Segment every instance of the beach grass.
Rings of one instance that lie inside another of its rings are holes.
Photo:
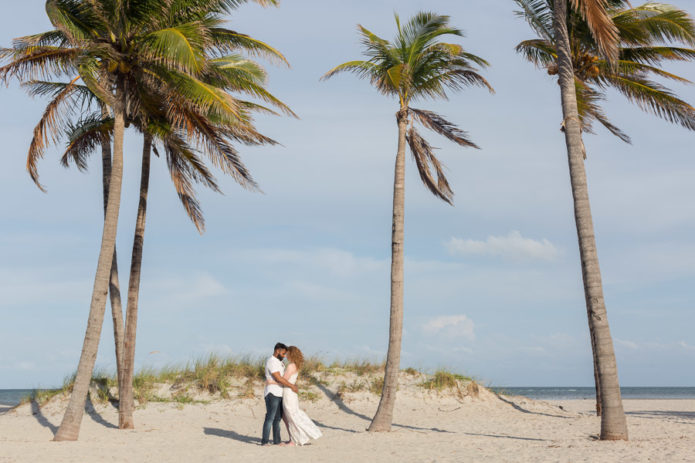
[[[207,402],[213,398],[230,399],[234,398],[247,399],[257,398],[257,390],[265,381],[265,358],[252,356],[234,357],[211,354],[206,357],[180,364],[167,365],[159,368],[145,367],[138,369],[133,379],[135,400],[141,405],[151,402],[170,402],[182,405]],[[335,394],[343,398],[346,394],[366,391],[378,396],[382,393],[383,383],[384,363],[357,360],[335,361],[327,362],[315,356],[305,358],[300,379],[300,399],[314,402],[321,398],[320,391],[329,385],[331,377],[336,377],[340,383]],[[472,382],[471,378],[441,369],[430,376],[409,366],[401,371],[410,376],[422,375],[424,380],[417,385],[426,390],[441,392],[451,389],[460,390],[463,383]],[[91,400],[99,402],[117,401],[117,379],[115,374],[104,371],[99,371],[94,374],[90,391]],[[24,399],[22,403],[27,403],[33,400],[42,405],[57,395],[67,395],[71,392],[74,379],[73,375],[66,378],[61,388],[48,390],[38,390]]]
[[[446,391],[454,391],[460,397],[467,395],[477,395],[479,387],[477,383],[473,378],[466,376],[450,372],[443,369],[439,369],[432,375],[428,377],[422,382],[417,385],[428,391],[436,391],[438,394]]]

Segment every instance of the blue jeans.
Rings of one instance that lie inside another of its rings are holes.
[[[264,423],[263,425],[262,438],[261,444],[267,444],[269,441],[271,426],[273,433],[273,444],[281,444],[280,427],[280,422],[283,416],[282,397],[277,397],[270,393],[265,396],[266,412]]]

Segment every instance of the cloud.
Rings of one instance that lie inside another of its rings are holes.
[[[688,350],[695,350],[695,346],[689,344],[684,341],[681,341],[677,344],[682,348]]]
[[[514,230],[510,232],[505,236],[495,236],[491,235],[484,241],[457,238],[453,237],[445,244],[451,254],[476,255],[483,255],[498,256],[506,258],[519,259],[531,259],[548,261],[552,261],[556,259],[559,253],[558,248],[546,239],[538,240],[523,237],[519,231]]]
[[[632,350],[635,350],[639,348],[638,344],[632,341],[626,340],[624,340],[616,338],[615,340],[615,344],[625,347]]]
[[[449,337],[461,337],[471,341],[475,339],[474,326],[474,322],[464,315],[453,315],[451,316],[441,316],[433,318],[423,325],[423,331],[428,334],[433,335],[443,335]]]

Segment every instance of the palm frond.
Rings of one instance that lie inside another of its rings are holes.
[[[666,47],[644,46],[642,47],[626,47],[621,49],[620,54],[620,59],[623,60],[652,65],[655,65],[667,60],[674,61],[686,61],[695,60],[695,49],[676,47]]]
[[[516,15],[526,20],[534,31],[544,40],[550,41],[554,38],[553,19],[553,12],[549,7],[548,0],[514,0],[517,5],[521,8],[521,11],[515,11]]]
[[[611,133],[627,143],[631,143],[630,137],[608,119],[599,103],[605,99],[605,95],[594,90],[589,86],[575,78],[575,84],[577,97],[578,111],[583,132],[590,133],[595,133],[593,129],[593,121],[598,121]],[[586,159],[586,151],[584,154]]]
[[[38,165],[38,161],[43,158],[47,146],[51,141],[56,142],[65,123],[66,112],[69,112],[69,107],[65,107],[68,100],[74,89],[74,85],[67,85],[64,89],[57,93],[53,99],[47,106],[39,122],[34,130],[28,153],[26,166],[31,178],[34,182],[42,191],[46,191],[39,182]],[[78,78],[75,78],[70,84],[74,84]]]
[[[607,81],[627,98],[645,112],[651,113],[672,123],[676,123],[690,130],[695,130],[695,109],[659,83],[641,77],[621,75],[617,74],[605,77]]]
[[[289,67],[289,61],[280,51],[266,43],[253,37],[230,30],[222,28],[210,28],[212,44],[219,50],[221,54],[233,53],[242,50],[251,55],[269,59],[275,62],[281,63]]]
[[[554,64],[557,60],[557,53],[552,43],[542,39],[533,39],[520,42],[516,47],[515,51],[523,56],[527,60],[534,64],[536,67],[544,69]]]
[[[688,13],[671,5],[650,2],[641,6],[620,11],[613,15],[613,20],[620,32],[621,42],[632,45],[639,45],[652,44],[656,42],[667,43],[681,43],[695,47],[695,24]]]
[[[468,138],[468,134],[441,116],[431,111],[409,108],[413,113],[421,124],[433,131],[462,146],[467,147],[480,148]]]
[[[63,167],[69,167],[71,163],[75,164],[78,169],[82,171],[87,171],[87,162],[92,153],[100,146],[111,142],[113,127],[113,118],[104,118],[101,112],[96,112],[83,117],[75,123],[69,123],[66,132],[68,144],[61,158],[60,162]]]
[[[156,62],[160,62],[171,68],[194,74],[199,72],[204,64],[206,43],[205,30],[201,30],[200,23],[188,23],[155,31],[149,34],[144,38],[142,47],[146,56]]]
[[[47,46],[41,47],[32,47],[25,52],[11,49],[2,49],[2,56],[3,60],[12,59],[10,63],[0,67],[0,79],[6,82],[11,78],[16,78],[21,81],[39,79],[47,79],[51,77],[67,75],[74,72],[75,66],[74,60],[78,55],[78,50],[59,47]]]
[[[335,67],[323,75],[320,80],[325,80],[339,73],[346,72],[350,72],[356,74],[359,78],[365,77],[372,78],[376,77],[378,66],[372,62],[360,60],[356,60],[343,63]]]
[[[611,59],[617,58],[618,54],[619,31],[613,22],[607,11],[607,0],[569,0],[570,3],[574,10],[579,12],[586,21],[598,47],[604,55]]]
[[[421,137],[415,129],[411,127],[408,132],[407,137],[407,141],[416,164],[421,180],[430,191],[433,194],[449,204],[453,206],[453,198],[454,194],[443,172],[443,167],[434,154],[432,148],[425,139]],[[433,176],[432,169],[437,177]]]

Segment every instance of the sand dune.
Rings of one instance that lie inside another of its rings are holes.
[[[301,448],[259,446],[264,408],[259,389],[253,399],[214,400],[206,404],[149,403],[135,412],[137,430],[118,431],[116,410],[111,404],[96,404],[86,412],[79,442],[50,442],[65,407],[65,399],[56,399],[40,408],[35,404],[27,404],[0,415],[0,462],[192,462],[267,461],[278,458],[285,462],[480,462],[666,462],[695,461],[695,400],[625,400],[631,440],[627,442],[601,442],[596,440],[600,421],[593,414],[592,401],[580,400],[549,403],[517,397],[499,397],[481,387],[479,394],[466,391],[462,394],[427,392],[411,384],[403,384],[397,404],[393,432],[376,434],[364,432],[379,400],[376,396],[364,391],[335,396],[336,384],[320,385],[318,401],[303,401],[303,407],[322,429],[325,436],[312,444]]]

